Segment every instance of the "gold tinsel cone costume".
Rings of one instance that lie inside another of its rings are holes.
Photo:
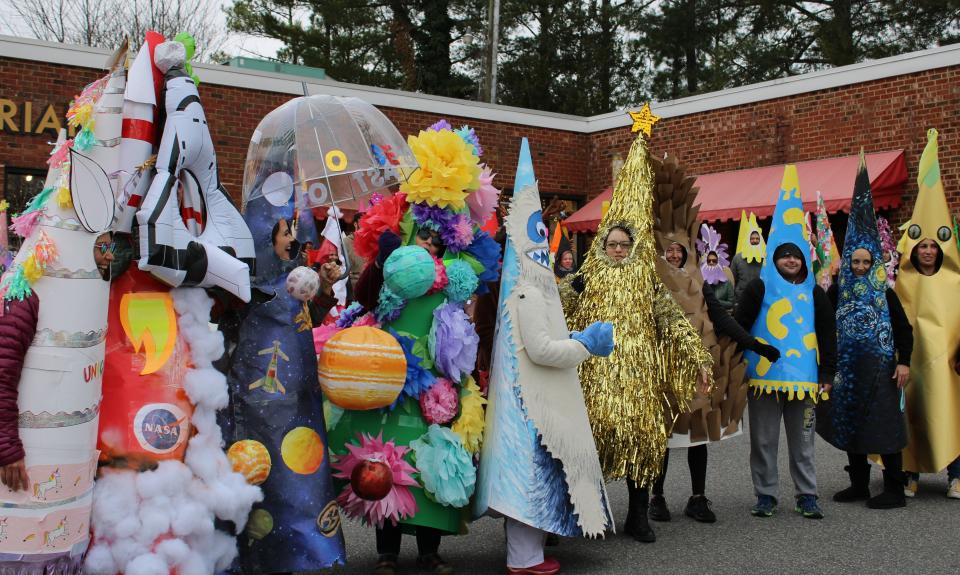
[[[659,254],[663,254],[669,245],[676,242],[685,248],[687,256],[682,268],[675,268],[660,256],[656,261],[660,277],[684,312],[713,358],[714,386],[709,396],[698,395],[690,404],[687,411],[677,416],[673,431],[674,436],[688,436],[688,442],[692,444],[718,440],[737,433],[746,403],[748,387],[745,377],[746,366],[736,348],[736,343],[728,337],[718,337],[709,318],[702,290],[703,278],[696,260],[696,235],[700,222],[698,217],[699,205],[694,205],[699,190],[694,186],[695,178],[686,175],[685,169],[674,156],[669,156],[662,161],[653,159],[656,177],[654,192],[654,232]]]
[[[592,358],[581,364],[580,373],[586,403],[604,474],[610,479],[629,478],[643,485],[649,484],[660,472],[671,421],[666,410],[666,401],[675,401],[684,407],[692,399],[700,367],[710,365],[711,359],[700,338],[659,278],[655,268],[658,255],[654,246],[652,208],[655,173],[642,134],[634,142],[617,181],[609,209],[601,221],[596,238],[588,252],[581,273],[584,289],[570,318],[571,328],[579,330],[595,321],[610,321],[615,327],[616,348],[608,358]],[[616,263],[604,253],[605,239],[613,226],[628,229],[634,241],[628,257]]]

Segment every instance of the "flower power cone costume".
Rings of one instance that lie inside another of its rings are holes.
[[[752,351],[745,352],[750,383],[759,393],[783,392],[791,399],[804,399],[808,394],[817,397],[818,387],[817,340],[814,322],[814,304],[812,294],[815,281],[813,273],[808,273],[801,284],[790,283],[780,275],[772,258],[765,258],[760,276],[765,286],[764,297],[760,312],[750,333],[761,342],[775,346],[783,352],[783,358],[774,364]],[[805,219],[796,167],[788,164],[785,169],[766,247],[772,255],[781,244],[792,243],[798,246],[804,254],[808,254],[810,245],[805,234]]]
[[[711,366],[711,357],[697,333],[660,279],[656,269],[657,254],[654,238],[652,201],[656,177],[645,137],[639,134],[632,145],[613,192],[609,209],[601,220],[596,238],[588,252],[581,270],[584,286],[570,319],[571,329],[582,330],[597,320],[613,323],[616,347],[611,356],[590,358],[580,365],[581,383],[603,471],[608,479],[628,478],[642,485],[649,485],[660,473],[672,421],[668,418],[664,398],[669,397],[683,412],[693,397],[699,369]],[[633,240],[629,255],[617,263],[606,255],[603,243],[613,226],[628,229]]]
[[[928,142],[921,156],[918,174],[919,193],[911,219],[901,242],[903,259],[895,289],[914,328],[915,343],[911,366],[911,383],[906,389],[906,407],[909,441],[904,453],[904,470],[916,472],[939,472],[960,455],[960,377],[951,367],[960,342],[960,307],[954,304],[960,289],[960,254],[955,241],[940,173],[938,154],[938,132],[932,128],[928,133]],[[910,256],[917,245],[926,238],[935,240],[943,253],[942,266],[933,276],[925,276],[915,268]]]
[[[542,221],[540,196],[535,179],[528,141],[523,138],[510,212],[505,221],[508,240],[504,258],[485,439],[481,458],[475,509],[477,517],[491,510],[541,530],[565,536],[600,536],[613,524],[576,368],[590,353],[582,344],[571,338],[562,311],[559,291],[547,256],[547,229]]]
[[[495,279],[500,256],[499,246],[480,227],[495,210],[497,192],[479,161],[482,150],[473,131],[466,127],[455,131],[445,120],[407,139],[420,168],[407,176],[397,195],[379,201],[363,218],[355,246],[376,258],[378,237],[387,229],[399,236],[401,245],[382,262],[383,283],[376,308],[365,313],[358,303],[345,310],[334,329],[315,328],[314,337],[320,351],[319,378],[330,403],[329,435],[335,477],[345,481],[338,500],[346,514],[382,528],[387,520],[408,530],[420,525],[455,534],[461,532],[477,480],[473,456],[480,450],[483,434],[485,401],[472,377],[479,339],[463,305],[488,281]],[[428,231],[446,247],[439,258],[416,244],[418,233]],[[350,360],[361,353],[366,361]]]

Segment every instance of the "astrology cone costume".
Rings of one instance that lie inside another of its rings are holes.
[[[617,263],[605,254],[603,240],[594,241],[579,272],[585,287],[576,302],[576,311],[569,317],[572,330],[582,330],[595,321],[605,321],[614,324],[617,345],[610,357],[592,357],[580,365],[580,376],[587,408],[604,473],[608,479],[628,478],[642,485],[651,483],[660,473],[670,425],[664,403],[665,395],[683,411],[692,399],[700,368],[711,366],[711,357],[697,333],[660,279],[655,268],[658,258],[653,233],[653,188],[656,184],[654,165],[649,156],[646,139],[640,134],[633,143],[614,190],[609,209],[600,222],[597,238],[606,238],[613,226],[626,228],[633,240],[628,257]]]
[[[304,302],[293,297],[287,290],[288,275],[296,268],[318,279],[314,271],[297,267],[297,253],[291,249],[288,261],[280,258],[274,251],[273,234],[282,218],[296,229],[296,235],[305,241],[316,241],[312,217],[294,221],[293,185],[283,202],[276,195],[262,196],[256,188],[278,171],[292,175],[295,166],[281,163],[288,157],[284,139],[263,139],[251,143],[248,158],[266,156],[269,160],[259,164],[248,162],[248,169],[260,170],[256,178],[244,178],[256,184],[243,195],[256,198],[245,202],[243,212],[258,250],[253,288],[263,293],[245,310],[229,372],[230,406],[221,414],[229,456],[235,467],[264,491],[264,500],[253,508],[245,531],[240,537],[240,566],[243,573],[275,573],[319,570],[343,563],[346,557],[327,450],[322,398],[316,380],[316,354],[313,347],[311,318]],[[267,155],[257,148],[274,145]]]
[[[614,525],[608,506],[604,483],[575,366],[591,355],[585,346],[571,337],[562,313],[559,292],[547,259],[546,229],[540,216],[541,201],[534,177],[528,142],[524,137],[521,147],[514,194],[506,221],[507,241],[502,278],[484,447],[481,456],[475,508],[476,516],[492,511],[541,530],[565,536],[599,536]]]
[[[914,330],[914,349],[911,368],[911,382],[906,391],[906,407],[909,443],[904,452],[904,470],[918,472],[938,472],[960,456],[960,376],[951,368],[960,342],[960,306],[950,304],[960,292],[960,255],[953,233],[940,173],[938,154],[937,131],[932,129],[928,133],[928,142],[921,157],[918,175],[919,193],[907,231],[901,241],[903,259],[895,288]],[[943,258],[941,268],[932,276],[925,276],[918,271],[910,257],[917,245],[926,238],[936,241],[942,252]]]

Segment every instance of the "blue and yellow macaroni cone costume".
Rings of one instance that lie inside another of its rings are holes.
[[[759,315],[750,333],[762,342],[776,346],[783,354],[783,359],[772,364],[766,359],[751,351],[745,352],[751,386],[759,393],[783,392],[791,399],[805,399],[808,395],[817,398],[818,382],[818,349],[814,318],[813,290],[816,282],[809,270],[803,282],[796,284],[790,283],[779,274],[772,257],[765,260],[760,275],[765,287],[764,298]],[[796,167],[788,164],[785,170],[767,244],[768,253],[774,254],[780,245],[793,242],[805,254],[811,253],[805,231],[805,218]]]

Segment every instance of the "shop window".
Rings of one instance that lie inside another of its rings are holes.
[[[3,198],[10,204],[7,213],[7,221],[8,227],[13,215],[20,213],[34,196],[42,190],[46,174],[45,170],[35,169],[6,167],[4,175]],[[3,231],[7,234],[10,251],[16,251],[20,247],[22,239],[8,229]]]

